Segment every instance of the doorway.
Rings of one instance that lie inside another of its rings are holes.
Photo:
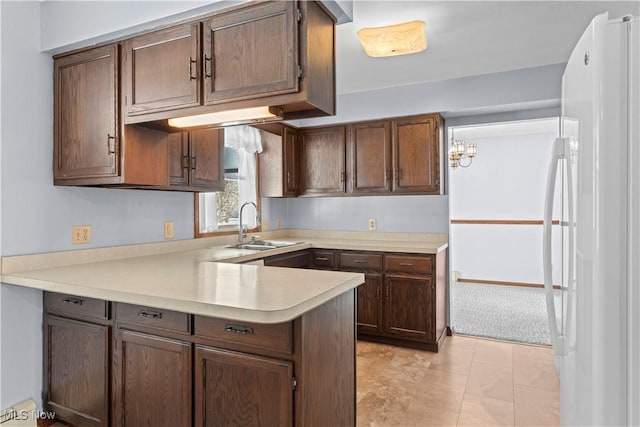
[[[472,159],[462,159],[460,167],[452,169],[450,160],[448,169],[450,221],[450,301],[452,330],[457,333],[534,344],[550,344],[542,271],[542,221],[547,170],[552,143],[558,134],[558,116],[553,118],[449,127],[448,132],[449,150],[453,134],[455,140],[466,145],[476,144],[477,155]],[[554,243],[556,262],[560,262],[560,233],[553,233],[559,237]],[[555,291],[556,307],[560,307],[560,291]],[[560,219],[561,207],[557,206],[553,219]],[[561,284],[560,276],[554,278],[554,283]]]

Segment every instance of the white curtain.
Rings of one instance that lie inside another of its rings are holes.
[[[200,232],[206,233],[215,231],[218,229],[217,212],[217,199],[216,197],[217,193],[199,193],[199,224]]]
[[[256,177],[256,154],[262,152],[262,148],[260,132],[256,129],[248,126],[235,126],[225,128],[225,146],[238,149],[238,204],[239,208],[244,202],[251,201],[257,204]],[[243,213],[242,223],[251,228],[256,226],[255,220],[256,216],[256,212],[250,207],[246,207]]]

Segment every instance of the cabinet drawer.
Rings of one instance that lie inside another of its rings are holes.
[[[362,269],[369,269],[382,270],[382,254],[361,253],[355,252],[343,252],[340,259],[341,263],[341,269],[349,268]]]
[[[268,349],[291,354],[293,347],[292,322],[275,324],[262,324],[246,322],[242,322],[230,320],[196,315],[194,318],[194,334],[198,337],[220,342],[238,344],[254,347],[261,349]]]
[[[80,319],[92,319],[105,320],[109,319],[109,302],[104,300],[58,293],[44,292],[44,305],[46,313],[52,313],[60,315],[64,317]]]
[[[190,314],[175,311],[121,303],[116,304],[116,321],[119,328],[139,330],[153,329],[163,331],[173,332],[187,335],[191,333]]]
[[[328,269],[333,269],[337,267],[337,261],[335,252],[330,250],[313,250],[312,254],[313,258],[313,265],[315,268]]]
[[[418,273],[423,274],[432,272],[432,256],[422,256],[394,255],[386,255],[385,260],[385,270],[406,273]]]
[[[264,260],[264,265],[267,266],[285,267],[294,268],[307,268],[309,264],[309,254],[307,250],[303,250],[305,251],[300,251],[269,257]]]

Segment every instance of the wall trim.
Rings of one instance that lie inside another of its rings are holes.
[[[528,287],[533,288],[544,288],[544,284],[523,282],[502,281],[494,280],[471,279],[465,278],[458,278],[457,281],[460,282],[482,284],[508,286]],[[557,290],[561,289],[560,285],[554,285],[553,288]]]
[[[543,225],[543,220],[517,220],[503,219],[499,220],[477,219],[453,219],[449,222],[452,224],[461,224],[484,225]],[[560,221],[558,220],[552,221],[552,225],[560,225]]]

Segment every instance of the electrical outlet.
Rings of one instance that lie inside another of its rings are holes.
[[[265,230],[270,230],[270,221],[267,219],[262,219],[261,222],[262,230],[267,231]]]
[[[375,231],[377,228],[377,224],[376,219],[369,219],[368,222],[368,227],[370,231]]]
[[[282,227],[282,223],[281,218],[277,218],[276,227],[276,229],[281,229]]]
[[[164,224],[164,239],[173,239],[174,237],[174,222],[172,221],[165,221]]]
[[[76,225],[72,227],[72,244],[87,244],[91,242],[91,227],[88,225]]]

